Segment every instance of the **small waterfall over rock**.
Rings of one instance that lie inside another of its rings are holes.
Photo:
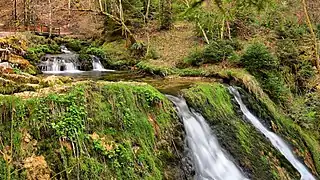
[[[196,175],[195,179],[200,180],[244,180],[246,179],[241,172],[233,162],[229,159],[220,146],[216,138],[212,133],[209,126],[201,115],[190,109],[183,98],[179,98],[169,95],[166,96],[175,104],[178,113],[183,122],[186,132],[188,144],[191,149],[193,156],[194,166],[195,164]]]
[[[245,105],[242,101],[240,94],[237,89],[233,88],[234,87],[229,87],[229,91],[233,94],[236,100],[240,106],[241,110],[248,120],[262,133],[269,139],[272,145],[282,153],[285,157],[295,168],[300,174],[301,176],[301,180],[315,180],[315,179],[312,174],[308,171],[307,167],[298,160],[294,155],[292,151],[289,146],[288,146],[284,140],[274,133],[270,131],[265,127],[263,125],[259,120],[259,119],[252,114]]]
[[[61,46],[61,50],[62,54],[48,54],[41,58],[41,62],[38,65],[39,69],[44,73],[52,74],[69,73],[79,73],[84,72],[78,69],[83,69],[85,63],[79,62],[79,55],[69,50],[64,46]],[[114,71],[105,69],[101,63],[99,58],[95,56],[91,55],[93,71]]]
[[[91,56],[92,60],[93,71],[115,71],[113,70],[109,70],[105,69],[101,63],[99,58],[95,56]]]

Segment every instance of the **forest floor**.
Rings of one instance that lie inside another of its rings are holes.
[[[174,67],[177,63],[182,61],[191,51],[197,47],[201,47],[205,44],[201,40],[195,36],[195,29],[193,24],[186,22],[182,21],[174,24],[173,28],[168,31],[157,31],[151,34],[150,39],[150,48],[154,50],[161,56],[157,59],[147,62],[154,66],[165,67],[170,68]],[[143,39],[143,41],[147,42],[147,39]]]

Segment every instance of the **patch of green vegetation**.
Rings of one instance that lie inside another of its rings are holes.
[[[22,161],[34,154],[43,155],[54,177],[58,179],[76,179],[80,177],[84,179],[98,179],[102,177],[108,179],[163,179],[165,175],[170,174],[177,175],[176,171],[179,172],[180,161],[172,143],[183,144],[179,141],[182,132],[172,104],[162,94],[152,87],[146,84],[132,83],[123,83],[88,82],[75,84],[65,94],[50,94],[44,97],[39,97],[24,99],[12,96],[0,96],[0,125],[1,135],[4,147],[0,146],[0,151],[10,145],[13,139],[13,150],[11,168],[20,176],[19,168],[14,163]],[[6,169],[0,168],[0,174],[5,174]],[[30,141],[24,142],[26,132]],[[0,163],[3,162],[3,156],[0,156]],[[34,139],[36,144],[31,145]]]
[[[46,54],[51,54],[58,53],[60,52],[60,48],[59,45],[55,44],[51,45],[39,45],[34,47],[28,48],[27,53],[26,52],[25,58],[29,60],[29,61],[33,63],[37,63],[41,60],[39,59]]]
[[[279,167],[283,168],[281,173],[284,173],[294,179],[299,178],[299,175],[289,162],[275,149],[267,139],[262,135],[249,123],[241,119],[242,115],[237,113],[239,110],[235,104],[234,104],[226,87],[218,83],[212,84],[199,84],[189,89],[183,90],[183,94],[189,104],[203,115],[209,123],[223,148],[227,150],[240,166],[249,174],[251,179],[282,179],[273,173],[279,171]],[[263,159],[268,159],[267,161]]]
[[[241,46],[238,41],[234,40],[215,40],[205,47],[204,50],[197,50],[191,53],[184,61],[187,64],[194,66],[198,66],[204,64],[213,63],[218,63],[223,61],[230,60],[236,62],[237,62],[238,56],[236,53],[236,50],[240,50]]]

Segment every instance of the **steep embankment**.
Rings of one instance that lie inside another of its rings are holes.
[[[221,84],[214,83],[216,84],[202,84],[187,90],[184,90],[184,95],[192,107],[200,111],[201,113],[210,123],[212,128],[223,148],[227,150],[236,161],[248,175],[252,179],[299,179],[299,175],[286,159],[275,149],[272,146],[265,137],[255,130],[255,128],[248,123],[242,120],[241,116],[239,115],[235,105],[232,101],[227,89]]]
[[[141,83],[113,83],[101,82],[97,83],[85,82],[72,85],[56,93],[50,93],[44,96],[34,96],[23,99],[19,96],[1,96],[0,105],[1,152],[0,165],[0,179],[23,179],[27,178],[54,179],[107,179],[178,179],[182,178],[183,173],[181,169],[180,157],[183,145],[182,138],[182,128],[176,117],[173,107],[165,97],[151,86]]]
[[[233,101],[226,87],[221,84],[213,83],[215,84],[200,84],[182,92],[192,107],[200,111],[205,118],[209,121],[214,132],[222,145],[232,156],[249,176],[253,179],[299,179],[299,175],[289,162],[273,147],[268,140],[249,123],[243,120],[238,107]],[[267,124],[272,124],[272,127],[275,132],[281,134],[293,145],[293,149],[296,154],[304,159],[304,163],[309,167],[314,174],[317,174],[315,167],[318,163],[317,158],[319,153],[314,150],[318,148],[317,143],[313,140],[313,136],[302,130],[289,119],[284,116],[277,110],[270,108],[271,104],[267,105],[261,106],[261,101],[257,100],[253,100],[251,95],[247,94],[247,98],[251,98],[251,100],[246,102],[254,109],[258,116],[265,120]],[[269,99],[264,99],[263,103],[267,103]]]

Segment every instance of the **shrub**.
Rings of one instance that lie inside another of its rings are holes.
[[[317,33],[317,37],[320,38],[320,24],[317,24],[317,28],[316,29]]]
[[[257,71],[270,70],[276,70],[279,64],[278,60],[270,53],[265,45],[260,43],[254,43],[247,48],[245,52],[241,58],[241,62],[245,67],[247,69],[250,71]]]
[[[66,45],[67,48],[77,52],[81,50],[83,47],[82,42],[79,40],[69,40]]]
[[[193,51],[184,59],[184,62],[189,65],[196,66],[197,66],[201,65],[204,61],[203,51],[197,49]]]
[[[233,55],[234,53],[234,49],[230,42],[229,41],[223,40],[218,40],[220,41],[213,42],[205,48],[204,52],[204,56],[205,62],[203,63],[215,63],[220,62],[227,59]]]
[[[89,47],[89,48],[85,50],[86,55],[87,54],[94,55],[102,59],[106,59],[107,55],[105,51],[101,48],[93,47]]]
[[[52,44],[50,45],[39,45],[35,47],[31,48],[28,49],[26,54],[25,57],[27,59],[31,61],[32,62],[36,63],[40,61],[40,58],[46,54],[51,54],[58,53],[60,51],[60,47],[56,44]]]
[[[137,42],[133,44],[130,48],[131,54],[134,56],[138,58],[146,56],[145,55],[147,50],[146,45],[142,42]]]
[[[256,75],[260,81],[261,84],[263,88],[271,98],[274,101],[280,104],[285,104],[289,100],[291,99],[290,95],[290,91],[287,87],[281,74],[275,71],[269,71],[271,72],[266,72],[262,74]]]
[[[313,77],[316,71],[312,68],[312,64],[309,58],[301,58],[302,55],[306,57],[310,56],[306,52],[303,47],[301,48],[300,44],[297,42],[296,44],[293,40],[287,39],[283,39],[285,40],[278,40],[277,45],[277,54],[281,68],[286,70],[287,71],[282,71],[284,76],[287,77],[294,77],[288,82],[290,87],[295,87],[291,89],[293,90],[297,90],[300,92],[304,92],[307,88],[309,79]],[[296,91],[292,91],[296,93],[298,92]]]
[[[190,64],[188,65],[198,66],[205,63],[216,63],[221,62],[225,60],[237,61],[238,58],[236,53],[235,52],[236,49],[241,49],[241,45],[236,41],[226,40],[218,40],[214,42],[205,47],[206,48],[202,51],[198,50],[193,51],[185,60],[185,63]]]

